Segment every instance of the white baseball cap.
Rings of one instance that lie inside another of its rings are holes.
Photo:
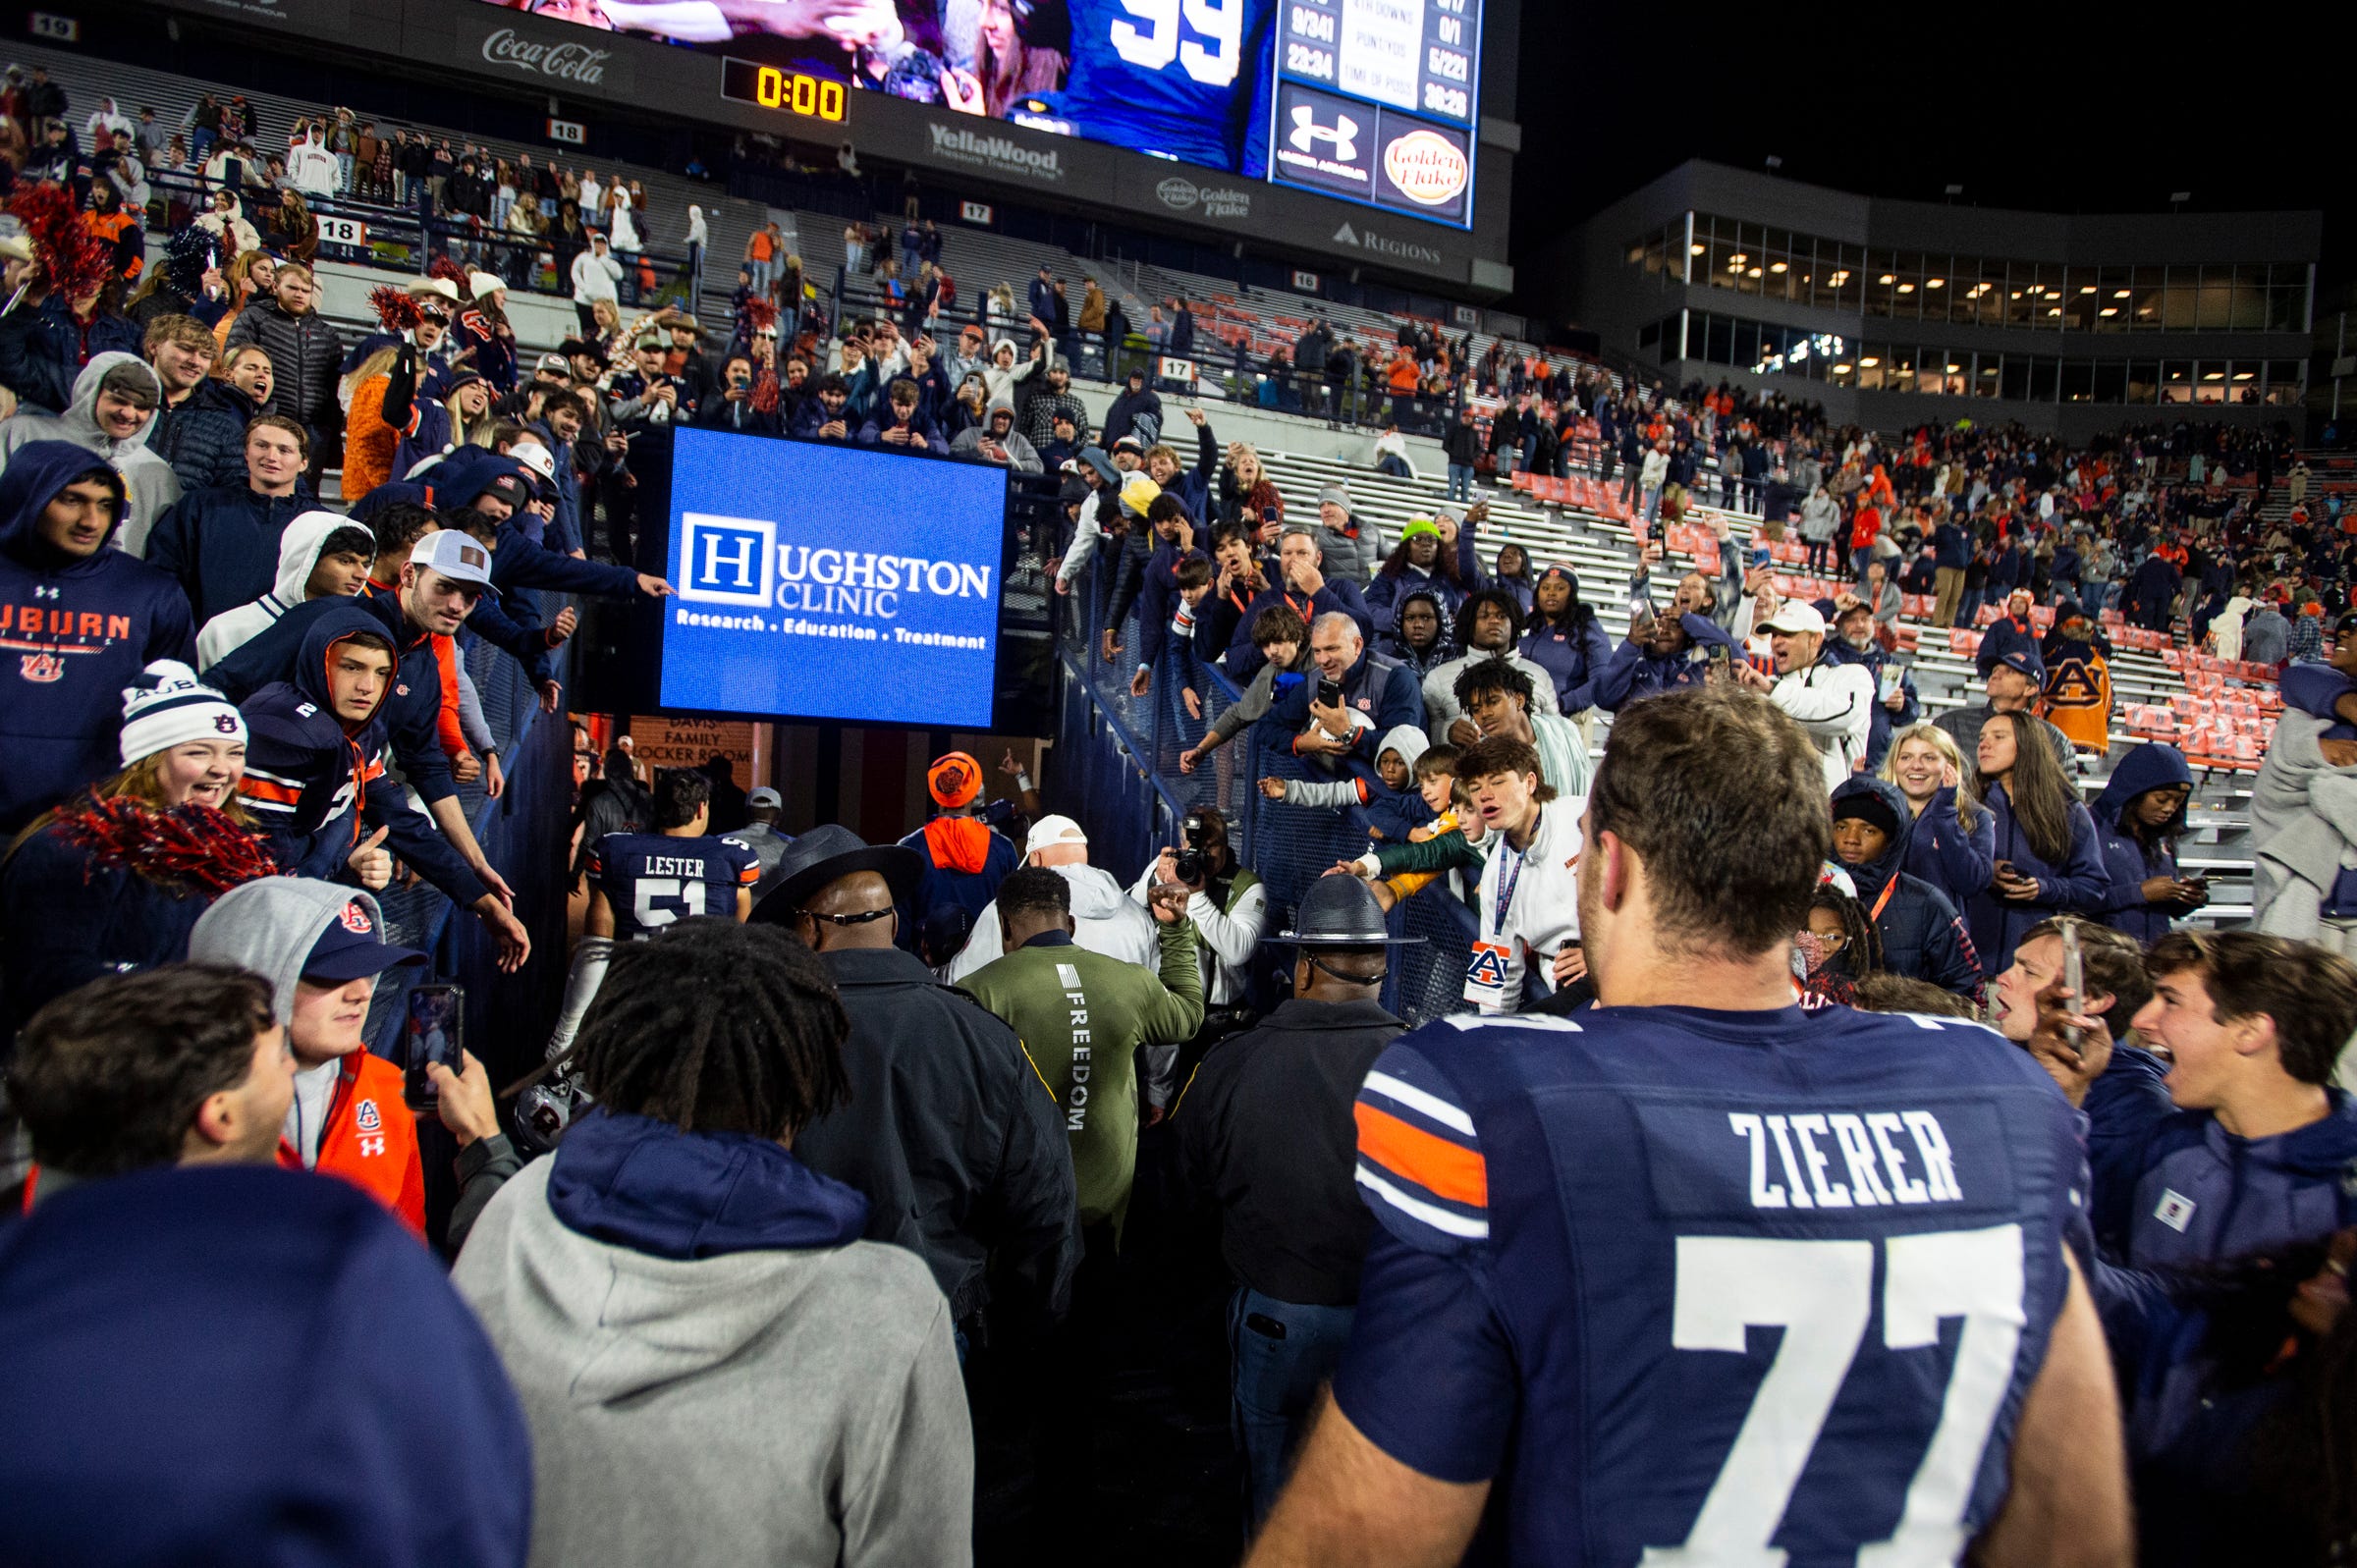
[[[1089,841],[1085,833],[1076,822],[1066,816],[1053,814],[1039,819],[1031,828],[1025,843],[1025,854],[1062,844],[1075,844],[1086,845]]]
[[[453,529],[441,529],[421,537],[411,552],[410,562],[422,568],[430,568],[454,580],[490,586],[490,551],[466,533]]]
[[[1780,609],[1777,615],[1759,628],[1774,633],[1796,634],[1809,633],[1821,636],[1827,631],[1827,624],[1821,614],[1811,604],[1789,599]]]
[[[535,441],[521,441],[507,454],[546,482],[554,483],[556,471],[553,456],[546,448]]]

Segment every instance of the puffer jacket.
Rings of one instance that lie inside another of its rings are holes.
[[[2141,796],[2155,789],[2191,784],[2191,773],[2180,751],[2166,743],[2147,742],[2125,753],[2091,810],[2110,884],[2098,911],[2104,922],[2148,946],[2167,932],[2173,919],[2192,912],[2194,905],[2178,903],[2156,904],[2145,901],[2141,885],[2147,878],[2177,876],[2177,858],[2166,835],[2183,832],[2185,819],[2182,805],[2151,854],[2122,827],[2122,818]]]
[[[54,291],[38,303],[22,303],[0,317],[0,385],[16,393],[22,406],[32,410],[60,413],[70,405],[80,357],[80,332],[64,299]]]
[[[257,403],[233,383],[212,376],[200,381],[178,406],[159,410],[146,445],[170,465],[185,492],[242,483],[248,476],[244,456],[246,427],[261,410]]]
[[[339,375],[344,351],[337,329],[316,312],[295,317],[272,299],[250,303],[232,324],[223,348],[226,353],[251,343],[262,348],[272,362],[272,390],[265,408],[310,425],[332,426],[337,423]]]
[[[1874,861],[1847,866],[1859,899],[1871,915],[1884,948],[1884,968],[1892,973],[1928,982],[1979,1003],[1982,996],[1982,968],[1961,915],[1939,888],[1902,870],[1908,853],[1909,836],[1904,826]],[[1831,794],[1836,809],[1845,799],[1868,793],[1882,800],[1903,826],[1910,820],[1904,796],[1895,784],[1868,775],[1842,782]]]

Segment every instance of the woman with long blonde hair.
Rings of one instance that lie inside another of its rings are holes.
[[[217,344],[224,346],[233,324],[247,304],[258,298],[266,301],[274,297],[276,259],[257,248],[241,251],[235,256],[224,278],[228,293],[228,307],[213,326]]]
[[[1942,889],[1960,911],[1966,898],[1987,889],[1994,857],[1994,818],[1978,801],[1969,784],[1971,776],[1953,736],[1929,722],[1913,725],[1893,735],[1879,775],[1898,786],[1913,815],[1914,825],[1904,871]]]

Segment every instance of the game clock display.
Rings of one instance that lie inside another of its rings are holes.
[[[722,96],[795,119],[846,125],[860,92],[879,92],[979,120],[998,120],[1106,143],[1253,181],[1289,185],[1459,228],[1470,227],[1482,0],[565,0],[529,6],[541,17],[654,37],[723,55]],[[1237,217],[1249,214],[1248,199],[1223,203]]]

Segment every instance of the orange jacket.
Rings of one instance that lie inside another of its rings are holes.
[[[382,418],[382,405],[390,383],[390,375],[379,374],[355,389],[348,414],[343,463],[344,494],[358,497],[388,481],[401,437],[417,429],[418,418],[413,401],[411,421],[406,429],[397,429]]]
[[[373,1196],[420,1237],[424,1232],[422,1166],[413,1118],[404,1100],[404,1070],[363,1049],[343,1057],[312,1169],[342,1178]],[[277,1162],[284,1168],[303,1169],[301,1151],[281,1139]]]

